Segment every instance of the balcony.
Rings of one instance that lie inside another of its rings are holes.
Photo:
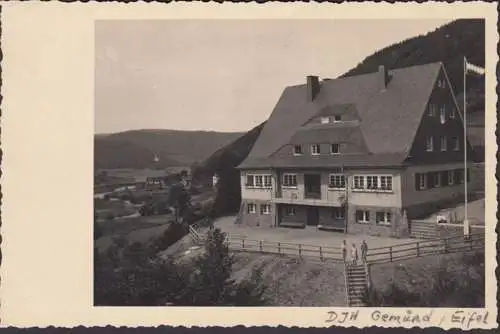
[[[320,199],[322,198],[321,191],[312,191],[310,192],[305,192],[304,197],[304,199]]]

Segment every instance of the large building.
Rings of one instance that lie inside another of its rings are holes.
[[[240,164],[242,204],[238,224],[263,227],[304,226],[309,225],[352,233],[362,233],[391,236],[405,236],[408,232],[408,220],[434,211],[441,205],[462,200],[464,192],[464,148],[463,119],[442,62],[391,70],[381,65],[378,72],[336,79],[319,80],[317,76],[308,76],[306,84],[286,87],[248,157]],[[467,142],[468,153],[473,153]]]

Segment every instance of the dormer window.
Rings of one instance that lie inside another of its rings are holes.
[[[426,151],[428,152],[432,152],[433,150],[433,138],[434,137],[430,136],[426,138]]]
[[[302,155],[302,146],[300,145],[294,145],[293,152],[294,155]]]
[[[341,121],[341,117],[340,115],[336,115],[334,116],[333,117],[333,122],[339,122]]]
[[[335,144],[331,144],[331,154],[340,154],[340,145],[337,143],[333,143]]]
[[[447,139],[444,135],[442,138],[441,136],[441,151],[447,151]]]
[[[319,155],[320,153],[320,145],[318,144],[313,144],[315,145],[311,145],[311,154],[314,155]]]
[[[326,124],[330,123],[330,118],[328,117],[321,117],[321,124]]]

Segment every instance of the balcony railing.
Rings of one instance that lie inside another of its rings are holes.
[[[321,192],[307,192],[304,194],[304,198],[307,199],[321,199]]]

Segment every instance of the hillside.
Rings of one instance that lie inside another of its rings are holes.
[[[384,65],[389,68],[398,68],[440,61],[444,63],[460,105],[463,100],[463,56],[476,65],[484,66],[484,59],[485,33],[483,20],[457,20],[425,35],[408,39],[385,48],[367,57],[357,66],[340,77],[350,76],[377,71],[379,65]],[[259,135],[264,123],[250,131],[237,141],[228,146],[221,149],[199,166],[199,172],[203,171],[209,175],[215,171],[219,172],[221,178],[218,199],[218,203],[226,203],[224,212],[237,212],[240,205],[240,183],[238,177],[238,172],[235,168],[248,154]],[[484,79],[478,79],[471,77],[467,80],[468,117],[468,125],[474,124],[470,128],[470,140],[472,145],[476,147],[479,159],[484,159]],[[275,106],[269,106],[270,110]]]
[[[193,170],[193,175],[195,180],[201,180],[212,177],[216,172],[220,177],[218,188],[218,193],[222,195],[217,197],[214,204],[216,213],[220,215],[233,212],[239,208],[241,198],[240,189],[239,172],[235,167],[239,165],[246,157],[249,153],[261,131],[265,123],[264,122],[230,144],[218,150],[214,154]]]
[[[159,157],[159,161],[155,164],[155,168],[164,168],[172,166],[184,166],[207,159],[213,153],[222,147],[230,143],[242,135],[242,133],[229,133],[198,131],[154,130],[134,130],[106,135],[99,134],[94,136],[94,163],[96,169],[127,168],[153,168],[153,160],[155,154]]]

